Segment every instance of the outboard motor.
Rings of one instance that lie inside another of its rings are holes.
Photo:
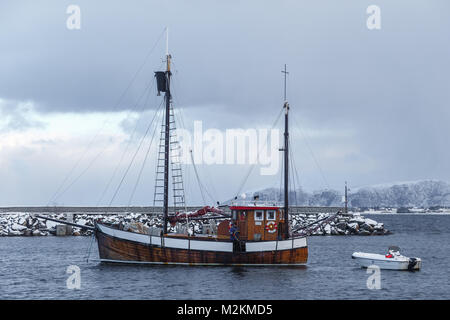
[[[415,266],[416,266],[417,262],[417,259],[415,258],[410,258],[409,260],[408,269],[409,271],[413,271]]]

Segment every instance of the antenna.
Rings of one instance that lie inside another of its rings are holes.
[[[170,28],[166,27],[166,56],[170,55],[169,54],[169,29]]]
[[[284,101],[286,101],[287,97],[286,89],[287,79],[287,74],[289,74],[289,72],[287,72],[287,67],[285,63],[284,68],[285,69],[280,72],[284,73]]]

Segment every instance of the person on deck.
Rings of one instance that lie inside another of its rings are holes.
[[[231,223],[231,226],[229,230],[230,234],[230,240],[232,241],[239,240],[239,232],[237,228],[235,227],[234,223]]]

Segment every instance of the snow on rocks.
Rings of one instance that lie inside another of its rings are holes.
[[[312,229],[311,235],[384,235],[392,233],[384,228],[384,224],[368,218],[365,218],[358,213],[351,214],[351,213],[344,214],[340,213],[331,221],[329,221],[318,227]],[[315,214],[307,215],[301,214],[293,216],[292,227],[306,226],[309,225],[315,221],[322,219],[329,215],[321,213],[319,214]]]
[[[367,218],[363,220],[365,221],[364,222],[369,225],[374,226],[378,224],[377,222],[371,219]]]
[[[383,235],[391,233],[384,228],[384,224],[371,219],[365,218],[358,213],[352,214],[341,214],[336,215],[333,220],[323,224],[314,230],[310,235]],[[48,220],[37,219],[34,214],[24,213],[9,213],[7,214],[0,214],[0,236],[39,236],[56,235],[56,227],[59,223]],[[96,221],[116,226],[122,229],[129,228],[136,223],[140,223],[145,230],[151,230],[151,232],[157,234],[163,224],[162,215],[148,215],[144,213],[138,213],[126,212],[128,213],[108,214],[99,214],[73,213],[73,223],[93,227]],[[312,214],[303,214],[297,214],[292,216],[292,228],[308,225],[320,219],[326,218],[329,214],[324,213]],[[191,233],[194,229],[196,234],[203,233],[208,230],[208,225],[204,226],[201,220],[189,221],[189,228],[183,225],[185,231]],[[76,236],[88,236],[93,234],[92,230],[69,227],[66,234]],[[61,220],[66,220],[66,214],[56,214],[42,213],[42,215]],[[169,232],[176,232],[177,226],[169,226]]]
[[[11,227],[12,230],[19,231],[23,231],[27,229],[27,227],[21,224],[17,223],[13,223]],[[19,221],[20,223],[20,220]]]

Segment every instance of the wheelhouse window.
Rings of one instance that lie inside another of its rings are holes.
[[[233,220],[237,220],[237,212],[238,211],[234,210],[232,212],[232,218]]]
[[[272,210],[268,210],[267,213],[267,220],[276,220],[276,211]]]
[[[255,221],[263,221],[264,219],[264,214],[262,213],[265,213],[261,210],[256,210],[255,213]]]

